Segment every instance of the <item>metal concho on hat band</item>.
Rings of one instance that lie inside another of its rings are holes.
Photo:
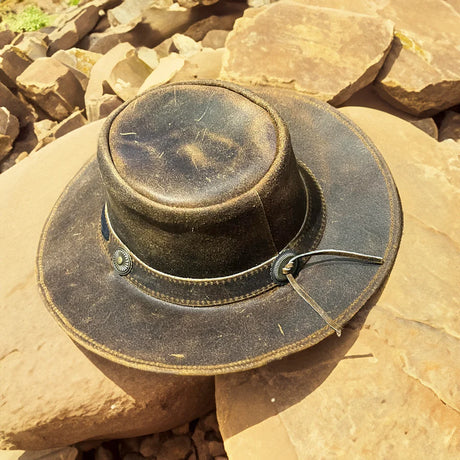
[[[202,307],[223,305],[256,296],[279,285],[288,283],[286,277],[281,281],[273,277],[271,270],[276,255],[256,266],[236,274],[215,278],[198,279],[194,278],[182,278],[159,271],[145,263],[133,253],[117,234],[110,221],[109,209],[104,205],[101,217],[101,233],[103,237],[102,241],[110,262],[116,273],[125,277],[129,282],[148,295],[162,300],[180,305]],[[315,249],[321,239],[325,224],[326,216],[326,208],[320,186],[310,171],[303,163],[299,162],[299,171],[304,184],[306,203],[306,212],[301,226],[296,235],[286,247],[298,254]]]

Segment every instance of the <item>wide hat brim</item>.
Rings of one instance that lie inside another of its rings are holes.
[[[96,159],[92,159],[77,175],[65,189],[51,213],[43,231],[37,259],[39,285],[50,311],[71,338],[88,349],[110,360],[138,369],[179,374],[210,375],[250,369],[313,345],[334,332],[314,310],[288,284],[277,287],[255,297],[219,306],[195,307],[176,305],[145,294],[114,271],[101,237],[100,218],[105,199],[105,194]],[[311,258],[296,277],[297,281],[337,324],[343,325],[363,306],[382,284],[393,266],[402,232],[402,216],[398,193],[387,165],[371,141],[355,124],[329,105],[288,90],[258,87],[250,89],[273,105],[287,125],[296,159],[308,167],[321,187],[326,209],[326,218],[323,235],[317,249],[335,249],[359,252],[383,257],[383,264],[379,265],[333,256]]]

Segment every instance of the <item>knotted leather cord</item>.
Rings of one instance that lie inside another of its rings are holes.
[[[328,249],[321,250],[317,250],[297,255],[291,258],[282,270],[283,274],[285,274],[289,282],[298,295],[335,331],[339,338],[341,335],[341,327],[329,316],[325,310],[321,308],[318,304],[295,279],[291,271],[294,266],[294,261],[307,257],[318,255],[333,255],[351,258],[377,264],[383,264],[383,258],[376,256],[359,253],[348,251]]]

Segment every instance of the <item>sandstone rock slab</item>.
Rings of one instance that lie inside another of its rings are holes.
[[[47,34],[37,31],[31,32],[25,32],[18,35],[14,40],[12,44],[22,51],[29,59],[34,60],[42,57],[46,57],[48,48],[48,38]]]
[[[458,358],[460,351],[459,285],[460,243],[460,223],[451,217],[458,212],[460,197],[459,147],[437,142],[408,123],[385,113],[366,108],[348,107],[341,110],[355,121],[374,141],[390,166],[401,196],[404,213],[404,232],[394,268],[383,291],[347,325],[341,338],[331,337],[314,347],[253,371],[216,377],[216,397],[219,423],[229,457],[235,459],[384,458],[457,458],[460,452],[460,367]]]
[[[234,29],[227,38],[221,78],[247,84],[260,84],[287,87],[310,94],[335,105],[342,103],[355,92],[373,81],[382,65],[393,39],[393,24],[389,21],[374,17],[333,9],[307,6],[297,3],[281,2],[256,10],[252,10],[236,21]]]
[[[14,142],[19,133],[19,122],[17,118],[13,115],[12,115],[8,109],[4,107],[0,107],[0,161],[9,153],[12,148]]]
[[[379,96],[374,85],[370,85],[357,92],[350,98],[346,101],[342,107],[349,106],[356,106],[367,107],[382,111],[396,116],[409,122],[435,139],[438,139],[438,128],[433,118],[422,118],[411,115],[401,110],[397,109]]]
[[[84,98],[87,115],[89,122],[94,121],[100,118],[100,109],[101,99],[107,92],[108,80],[112,71],[117,64],[127,58],[128,55],[136,52],[135,48],[128,43],[120,43],[108,52],[94,64],[90,72],[90,76]],[[110,102],[114,102],[113,97]]]
[[[18,86],[28,99],[33,101],[53,119],[61,121],[67,117],[77,108],[84,108],[83,90],[78,80],[69,68],[57,60],[52,58],[39,58],[31,64],[17,79]]]
[[[33,62],[24,52],[14,45],[8,45],[0,50],[0,82],[9,88],[16,88],[16,78]]]
[[[197,41],[203,40],[207,33],[212,30],[224,30],[231,31],[237,18],[241,17],[243,13],[242,9],[236,10],[232,13],[228,14],[216,15],[212,15],[208,17],[196,22],[189,27],[184,33],[186,35]]]
[[[203,48],[203,50],[189,58],[185,60],[183,67],[168,81],[172,82],[199,79],[209,79],[213,80],[218,79],[222,65],[223,53],[224,52],[223,48],[216,50],[209,48]]]
[[[79,129],[55,141],[37,153],[30,156],[0,176],[1,214],[0,244],[3,257],[15,261],[3,275],[0,285],[0,311],[3,332],[0,336],[0,392],[2,399],[0,434],[0,449],[43,449],[68,445],[89,438],[106,438],[129,437],[167,430],[208,412],[214,404],[213,379],[175,376],[145,372],[119,366],[81,349],[66,335],[48,313],[37,288],[34,267],[40,233],[52,206],[67,183],[88,159],[94,155],[101,123],[97,122]]]
[[[216,49],[224,47],[226,39],[230,31],[222,30],[210,30],[205,36],[202,41],[202,45],[203,47]]]
[[[172,53],[168,56],[160,59],[159,64],[155,70],[149,75],[139,89],[137,94],[139,94],[149,89],[159,86],[168,82],[180,71],[184,65],[185,61],[183,57],[176,53]]]
[[[453,140],[460,143],[460,113],[453,111],[447,111],[441,123],[439,134],[439,140],[442,141],[449,139]]]
[[[79,8],[67,18],[65,24],[58,28],[49,35],[50,44],[49,49],[50,54],[52,54],[60,49],[67,49],[72,47],[93,29],[99,19],[99,14],[100,8],[93,4],[89,4],[80,8]]]
[[[460,37],[460,13],[447,3],[434,0],[423,1],[423,9],[417,1],[401,2],[397,0],[388,0],[378,12],[379,16],[391,18],[395,23],[395,41],[376,82],[380,94],[396,107],[417,116],[429,116],[460,103],[460,50],[457,45]]]
[[[123,24],[130,23],[141,18],[143,13],[150,8],[164,9],[168,8],[173,4],[173,0],[152,0],[148,1],[142,0],[125,0],[118,6],[109,10],[107,15],[110,26],[114,27]]]
[[[53,58],[65,65],[69,68],[78,80],[83,89],[86,90],[91,70],[94,65],[102,55],[101,54],[77,48],[71,48],[67,50],[60,50],[53,54]]]
[[[172,39],[173,47],[173,51],[177,52],[186,59],[201,51],[202,45],[186,35],[182,34],[175,34],[171,37]]]
[[[68,117],[59,123],[48,120],[44,120],[41,122],[34,124],[34,128],[37,135],[38,142],[30,153],[32,153],[41,149],[45,146],[68,133],[85,125],[87,122],[86,118],[82,115],[82,111],[80,110],[73,113]],[[42,130],[40,134],[36,132],[38,123],[47,123],[48,126],[41,126]]]
[[[14,32],[9,29],[5,29],[0,31],[0,48],[2,48],[6,45],[11,43],[12,42],[16,35]]]
[[[26,104],[22,101],[15,95],[4,85],[0,82],[0,106],[6,107],[9,111],[19,119],[21,127],[34,120],[34,115],[29,110]]]
[[[127,53],[125,57],[114,65],[106,81],[117,95],[124,101],[128,100],[134,97],[148,76],[152,73],[153,69],[146,64],[138,55],[137,50],[133,49]]]

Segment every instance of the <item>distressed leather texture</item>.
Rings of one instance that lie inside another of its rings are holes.
[[[140,369],[181,374],[217,374],[255,367],[312,345],[333,332],[289,285],[273,287],[250,297],[212,305],[180,305],[172,288],[150,279],[143,280],[158,287],[159,296],[137,285],[133,277],[117,275],[110,261],[110,248],[101,233],[100,216],[105,202],[113,225],[122,242],[142,261],[159,271],[183,278],[205,278],[231,275],[266,261],[288,245],[299,230],[309,205],[299,166],[304,163],[322,190],[325,206],[316,206],[315,218],[305,227],[309,247],[355,251],[384,257],[384,265],[373,265],[331,256],[308,260],[296,280],[340,326],[347,322],[380,287],[394,263],[402,228],[402,217],[398,194],[387,166],[371,141],[350,121],[328,105],[285,89],[253,88],[256,95],[222,82],[194,82],[169,85],[145,94],[121,107],[106,123],[98,146],[99,165],[94,159],[71,182],[56,205],[43,232],[38,257],[39,284],[52,314],[75,341],[111,360]],[[156,121],[161,132],[172,119],[188,119],[182,140],[179,131],[174,131],[171,151],[158,155],[169,146],[167,136],[156,143]],[[210,144],[197,155],[196,150],[203,128],[198,122],[194,133],[192,120],[203,120],[212,113]],[[201,185],[210,172],[217,178],[220,167],[226,174],[212,185],[208,195]],[[206,172],[194,167],[202,152],[204,169],[210,157],[213,163]],[[187,294],[191,298],[206,301],[206,290]],[[126,141],[133,131],[143,141],[141,146]],[[232,158],[234,145],[243,165],[240,172]],[[174,93],[179,96],[180,111],[175,110]],[[155,153],[149,153],[146,145],[154,144]],[[162,195],[162,175],[168,193]],[[235,295],[222,290],[222,299]],[[324,227],[318,224],[325,209]],[[276,143],[273,138],[272,127],[276,127]],[[233,122],[238,126],[226,132]],[[222,111],[223,123],[217,122]],[[243,279],[241,289],[248,289]],[[177,154],[182,149],[190,154]]]

